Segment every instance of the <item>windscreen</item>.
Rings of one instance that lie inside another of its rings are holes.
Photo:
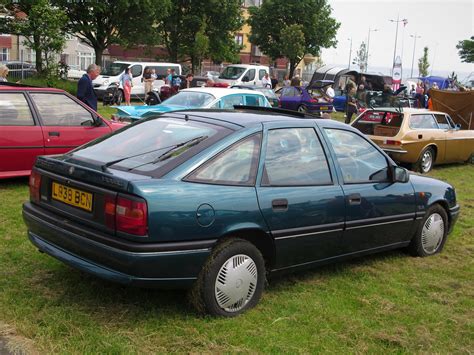
[[[215,100],[214,96],[208,93],[191,91],[182,91],[177,94],[165,100],[164,103],[167,105],[175,105],[184,106],[187,108],[203,108],[208,106],[211,102]]]
[[[122,170],[134,170],[134,172],[142,172],[153,171],[181,156],[192,148],[195,152],[197,147],[205,147],[231,132],[231,131],[220,126],[189,120],[183,120],[174,118],[162,117],[161,118],[143,121],[138,124],[132,125],[107,138],[93,142],[71,153],[73,159],[84,159],[106,168],[111,167]]]
[[[121,74],[129,65],[130,64],[122,63],[112,63],[111,65],[102,70],[101,75],[110,76],[116,76]]]
[[[245,72],[245,68],[229,66],[230,67],[225,68],[223,72],[220,74],[219,78],[222,79],[236,80],[237,79]]]
[[[404,115],[400,112],[370,111],[366,111],[352,125],[364,134],[368,135],[383,136],[392,137],[396,135],[399,131],[402,124]]]

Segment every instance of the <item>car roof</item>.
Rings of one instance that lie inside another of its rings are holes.
[[[53,88],[38,87],[19,84],[7,82],[3,82],[5,83],[0,83],[0,91],[32,91],[53,92],[57,92],[62,93],[65,91],[64,90]]]
[[[222,88],[218,87],[195,87],[197,88],[192,88],[180,90],[180,92],[199,92],[211,94],[217,98],[220,98],[224,96],[235,94],[245,94],[260,95],[264,95],[258,91],[247,89]]]
[[[421,108],[406,108],[404,107],[400,109],[393,107],[375,107],[366,111],[376,111],[381,112],[379,111],[390,112],[397,112],[411,114],[421,114],[425,113],[432,114],[446,114],[444,113],[439,111],[435,111]]]
[[[249,127],[258,124],[270,122],[295,123],[310,120],[311,119],[319,125],[323,125],[327,127],[342,127],[353,130],[349,125],[333,120],[328,119],[310,118],[299,113],[295,112],[281,113],[282,110],[267,108],[256,107],[238,108],[237,107],[233,110],[196,109],[165,113],[159,117],[169,116],[183,118],[194,116],[209,121],[216,121],[242,127]]]

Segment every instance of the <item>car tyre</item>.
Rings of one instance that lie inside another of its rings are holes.
[[[416,170],[423,174],[430,172],[434,164],[435,158],[435,152],[433,148],[431,147],[427,147],[421,154],[419,159],[416,165],[417,169]]]
[[[430,207],[427,211],[419,227],[408,248],[410,253],[415,256],[426,257],[440,252],[443,248],[446,241],[449,226],[448,225],[448,219],[447,214],[444,208],[437,204]]]
[[[305,105],[301,105],[299,106],[297,111],[303,113],[307,113],[307,107]]]
[[[253,244],[242,239],[234,238],[225,241],[216,246],[199,275],[197,280],[189,293],[189,300],[198,312],[209,314],[213,316],[234,317],[255,306],[260,300],[265,284],[265,264],[261,253]]]

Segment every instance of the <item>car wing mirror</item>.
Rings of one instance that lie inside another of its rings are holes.
[[[462,124],[458,123],[456,124],[455,125],[455,130],[460,130],[461,129],[461,125]]]
[[[407,183],[409,180],[409,174],[408,170],[402,167],[398,166],[394,166],[393,169],[393,180],[394,182]]]

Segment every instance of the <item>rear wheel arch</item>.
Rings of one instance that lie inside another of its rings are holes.
[[[253,244],[260,252],[265,260],[266,268],[269,271],[274,264],[275,260],[275,247],[274,242],[270,235],[262,230],[258,229],[244,229],[232,231],[220,237],[213,248],[228,240],[233,238],[245,240]]]
[[[435,143],[431,143],[429,144],[423,148],[418,157],[419,160],[420,158],[426,149],[429,148],[433,149],[434,153],[434,162],[436,162],[436,160],[438,153],[438,147]]]

